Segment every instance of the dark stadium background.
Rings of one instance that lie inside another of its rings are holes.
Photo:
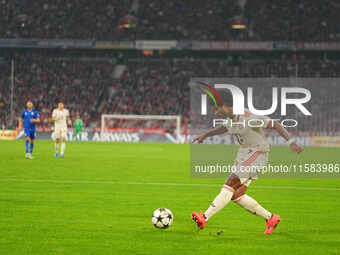
[[[140,1],[135,0],[91,1],[80,0],[72,1],[14,1],[2,0],[1,4],[0,51],[0,109],[2,126],[14,128],[17,123],[18,115],[29,98],[33,100],[42,117],[42,126],[49,126],[48,118],[57,101],[63,100],[74,118],[78,112],[90,129],[100,126],[101,113],[180,115],[183,121],[189,117],[189,89],[187,85],[191,77],[339,77],[339,41],[340,31],[337,12],[339,5],[336,1],[267,1],[263,0],[255,1]],[[332,123],[326,129],[319,124],[321,132],[334,133],[339,129],[339,117],[332,115],[325,121]],[[245,29],[234,29],[233,25],[242,25]],[[13,85],[13,97],[11,102],[11,85]],[[161,43],[149,40],[166,40]]]
[[[256,78],[283,78],[295,82],[298,78],[335,79],[331,91],[328,82],[313,87],[312,101],[313,115],[311,119],[301,117],[301,129],[293,132],[305,150],[297,156],[287,147],[272,145],[269,164],[293,164],[301,166],[322,163],[328,166],[339,165],[340,127],[340,86],[336,86],[340,73],[340,1],[334,0],[92,0],[0,0],[0,255],[90,254],[278,254],[340,254],[339,194],[340,188],[339,173],[323,178],[261,178],[249,186],[249,192],[264,206],[281,215],[282,221],[271,237],[263,235],[264,221],[232,204],[210,221],[205,230],[198,232],[191,219],[191,212],[205,209],[221,187],[224,178],[190,178],[190,137],[186,136],[190,127],[190,80],[195,77]],[[184,144],[171,144],[166,134],[174,135],[175,123],[164,121],[134,121],[110,120],[106,122],[115,143],[84,142],[67,142],[65,158],[55,158],[54,144],[51,138],[53,124],[50,120],[52,111],[60,100],[70,112],[72,121],[79,112],[89,135],[97,134],[95,141],[100,141],[101,114],[180,115]],[[28,99],[33,101],[41,117],[34,149],[34,160],[25,160],[23,135],[17,136],[18,119]],[[152,212],[159,207],[168,207],[174,214],[174,224],[165,231],[154,228],[151,222]],[[223,146],[226,160],[232,163],[238,147],[232,145]],[[148,132],[157,132],[153,137],[147,137]],[[123,135],[116,133],[117,129],[124,129]],[[215,141],[225,142],[224,138],[217,137]],[[155,143],[136,143],[149,140]]]

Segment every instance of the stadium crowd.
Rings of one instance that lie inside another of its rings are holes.
[[[49,118],[53,109],[59,100],[63,101],[71,113],[73,119],[78,112],[88,127],[100,127],[100,117],[102,113],[172,115],[181,115],[189,119],[190,114],[190,92],[188,84],[191,77],[293,77],[332,77],[340,77],[340,63],[328,60],[307,60],[303,57],[289,56],[282,54],[281,59],[273,58],[265,61],[260,58],[256,58],[244,60],[240,56],[237,60],[233,59],[156,58],[146,58],[128,59],[122,73],[118,78],[113,76],[116,65],[107,59],[67,58],[49,57],[37,54],[21,54],[16,56],[15,65],[15,81],[14,96],[16,119],[23,109],[26,101],[31,98],[42,115],[43,126],[49,126]],[[327,99],[323,98],[314,98],[313,120],[322,123],[330,121],[330,125],[324,125],[325,129],[334,130],[340,127],[339,112],[326,110],[339,103],[339,99],[333,98]],[[10,93],[10,67],[0,67],[0,112],[8,124]],[[255,105],[260,105],[264,98],[271,99],[270,95],[255,102]],[[264,87],[259,96],[267,93]],[[329,112],[327,119],[324,113]],[[265,105],[272,102],[264,102]]]
[[[98,0],[94,1],[82,0],[75,0],[71,1],[63,0],[48,1],[40,0],[31,1],[11,0],[0,0],[0,34],[0,38],[36,38],[63,39],[110,40],[116,35],[119,30],[118,26],[120,18],[128,11],[127,7],[131,5],[131,0]]]
[[[340,7],[340,3],[336,0],[317,0],[313,1],[301,0],[259,0],[255,1],[245,0],[227,0],[223,1],[215,0],[208,1],[200,0],[173,1],[163,0],[99,0],[95,1],[83,0],[68,1],[64,0],[47,1],[39,0],[32,1],[8,0],[0,0],[0,38],[41,38],[60,39],[113,40],[126,39],[131,40],[140,39],[205,40],[278,40],[313,41],[325,41],[340,40],[340,18],[338,14]],[[128,17],[134,17],[126,23],[132,22],[127,27],[121,26]],[[231,25],[244,25],[246,29],[234,29]]]
[[[52,111],[56,106],[59,100],[64,102],[70,110],[71,117],[74,118],[77,113],[79,113],[87,125],[92,120],[97,113],[95,112],[99,105],[105,89],[110,85],[111,79],[112,65],[107,61],[87,61],[79,59],[62,59],[50,58],[43,56],[29,54],[24,57],[18,57],[15,62],[15,79],[14,96],[16,120],[28,100],[32,100],[40,113],[43,125],[48,125]],[[10,73],[7,66],[2,73],[0,82],[1,84],[0,96],[5,103],[6,112],[9,113],[10,95]],[[7,113],[7,121],[10,120]]]

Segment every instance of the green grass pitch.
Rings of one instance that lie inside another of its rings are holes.
[[[34,160],[24,160],[24,141],[1,141],[0,166],[0,254],[37,255],[62,254],[82,255],[99,254],[309,254],[340,254],[340,179],[260,179],[250,185],[248,192],[266,208],[281,215],[282,221],[272,235],[264,236],[264,221],[231,203],[211,219],[204,230],[198,231],[191,220],[191,211],[205,209],[219,192],[224,179],[195,179],[190,177],[190,146],[170,144],[84,143],[67,143],[65,159],[54,159],[54,147],[52,141],[37,141],[35,147]],[[339,161],[340,149],[330,148],[306,148],[298,161],[311,163],[320,160]],[[174,214],[174,223],[168,230],[160,230],[153,227],[151,220],[152,211],[158,207],[168,207]],[[296,160],[297,156],[284,147],[275,147],[271,149],[270,162],[282,162]],[[235,155],[237,147],[227,148],[232,159]],[[220,236],[216,233],[220,231],[224,231]]]

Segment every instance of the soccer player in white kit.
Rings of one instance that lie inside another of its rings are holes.
[[[55,124],[54,130],[55,144],[55,157],[58,158],[59,152],[59,144],[61,139],[61,145],[60,154],[61,158],[64,158],[64,156],[66,145],[67,126],[67,122],[70,126],[70,122],[69,112],[68,110],[64,108],[64,104],[60,101],[57,108],[53,110],[52,117],[53,120]]]
[[[264,208],[255,200],[251,197],[244,193],[251,182],[257,178],[257,172],[263,168],[267,164],[269,149],[269,144],[263,132],[263,128],[273,128],[287,141],[292,150],[298,154],[303,150],[280,123],[265,116],[261,116],[255,115],[246,110],[244,115],[233,115],[232,100],[231,94],[223,90],[219,90],[218,92],[222,99],[223,105],[219,106],[215,106],[215,115],[219,116],[225,119],[223,124],[195,138],[192,142],[202,143],[208,137],[223,134],[227,132],[235,136],[240,145],[235,162],[234,161],[233,171],[227,179],[221,191],[214,200],[208,209],[203,213],[192,212],[192,218],[200,229],[204,228],[208,220],[230,202],[231,200],[248,211],[265,219],[266,223],[266,229],[264,234],[271,234],[280,221],[280,216],[273,214]]]

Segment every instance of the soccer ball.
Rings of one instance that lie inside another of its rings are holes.
[[[172,225],[174,217],[172,213],[169,209],[165,208],[159,208],[155,210],[152,215],[152,222],[153,224],[156,228],[165,229]]]

